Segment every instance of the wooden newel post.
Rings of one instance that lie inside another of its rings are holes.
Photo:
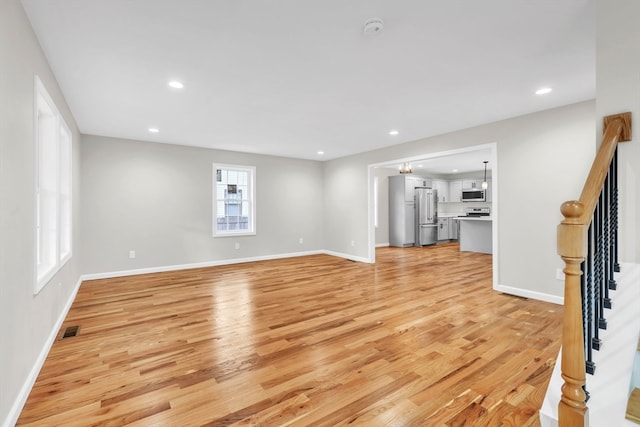
[[[580,202],[574,201],[564,202],[561,208],[564,219],[558,227],[558,253],[565,262],[564,315],[562,346],[561,370],[564,381],[561,398],[558,408],[558,421],[560,427],[588,427],[587,407],[585,402],[586,396],[583,387],[586,381],[581,295],[581,264],[584,260],[587,252],[586,241],[587,226],[583,222],[581,218],[584,212],[584,207]]]

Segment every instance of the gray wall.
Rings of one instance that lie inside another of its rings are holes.
[[[35,270],[34,199],[34,74],[40,77],[71,130],[73,138],[73,182],[74,218],[78,218],[79,135],[76,126],[19,1],[15,0],[3,0],[0,6],[0,128],[0,324],[4,325],[0,338],[0,423],[9,422],[21,407],[12,408],[22,389],[37,373],[32,370],[39,365],[38,358],[46,356],[47,344],[57,333],[56,323],[64,312],[65,305],[73,294],[80,275],[78,257],[80,251],[78,222],[74,223],[73,257],[63,268],[38,294],[34,295]]]
[[[624,230],[620,235],[620,261],[639,263],[640,259],[640,42],[640,30],[637,19],[640,15],[640,3],[636,0],[597,1],[597,111],[599,135],[602,131],[601,117],[628,111],[632,112],[633,128],[632,141],[623,143],[619,147],[619,166],[620,222]]]
[[[325,242],[327,249],[365,259],[372,254],[367,240],[368,222],[367,166],[401,158],[408,158],[493,142],[497,142],[497,164],[493,165],[493,176],[497,182],[498,194],[494,194],[493,212],[498,216],[499,259],[497,283],[502,289],[530,296],[550,296],[552,301],[562,295],[562,287],[555,277],[556,269],[562,267],[562,262],[556,254],[556,227],[562,218],[559,209],[562,202],[578,197],[595,152],[595,102],[589,101],[532,114],[374,151],[326,162],[325,167]],[[351,238],[357,243],[353,248],[348,244]]]
[[[322,250],[323,174],[320,162],[251,154],[83,135],[81,171],[82,185],[82,259],[83,273],[108,273],[151,268],[314,251]],[[213,162],[256,166],[256,199],[257,235],[212,238],[212,166]],[[129,259],[129,250],[136,250],[136,259]],[[235,243],[240,243],[240,248],[235,250]]]
[[[561,263],[555,253],[555,228],[560,218],[559,203],[578,196],[596,146],[594,126],[604,115],[631,110],[637,122],[640,112],[640,30],[633,19],[640,14],[640,4],[635,0],[598,1],[597,103],[587,102],[319,164],[235,153],[208,151],[84,136],[83,159],[96,167],[80,166],[80,136],[35,36],[18,0],[4,0],[0,5],[0,185],[0,319],[6,326],[0,341],[0,422],[8,423],[16,414],[11,411],[24,386],[29,384],[68,301],[72,296],[80,274],[79,254],[83,254],[84,272],[104,272],[305,251],[323,248],[365,260],[372,256],[367,212],[370,192],[367,165],[497,141],[499,200],[493,207],[499,213],[499,284],[529,292],[560,295],[562,286],[552,276]],[[72,130],[74,141],[74,256],[38,295],[33,295],[34,273],[34,205],[33,76],[38,73]],[[212,161],[255,164],[258,169],[258,236],[215,239],[211,238],[211,196],[208,189]],[[624,261],[640,262],[640,210],[639,203],[640,149],[637,125],[631,142],[621,146],[621,256]],[[287,210],[276,196],[282,186],[300,197],[286,196]],[[81,246],[79,224],[82,224],[83,241],[92,244],[88,249]],[[131,248],[139,253],[134,261],[126,256]],[[82,202],[81,211],[79,186],[82,174]],[[239,250],[232,249],[236,240],[242,244]],[[304,246],[296,242],[304,236]]]
[[[389,168],[375,168],[374,173],[378,178],[378,221],[378,226],[375,230],[375,244],[388,245],[389,243],[389,192],[388,177],[397,174],[397,170]]]

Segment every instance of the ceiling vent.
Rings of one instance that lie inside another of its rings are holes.
[[[383,21],[379,18],[369,18],[365,23],[363,29],[364,34],[367,35],[373,35],[378,33],[382,31],[383,27]]]

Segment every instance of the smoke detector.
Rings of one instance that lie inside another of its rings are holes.
[[[378,33],[382,31],[383,27],[383,23],[382,19],[378,18],[369,18],[364,24],[363,31],[365,35],[373,35]]]

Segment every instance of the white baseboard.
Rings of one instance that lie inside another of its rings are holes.
[[[386,243],[376,243],[375,246],[376,248],[381,247],[388,247],[391,245],[388,242]]]
[[[347,259],[354,261],[356,261],[366,263],[372,263],[371,259],[365,258],[343,253],[325,250],[324,249],[323,253],[329,255]]]
[[[552,303],[560,305],[564,305],[564,301],[563,297],[528,290],[501,285],[495,285],[494,290],[508,294],[518,296]]]
[[[292,253],[279,254],[264,256],[221,260],[175,265],[153,267],[130,270],[125,270],[110,272],[87,274],[82,275],[81,280],[90,280],[111,278],[135,275],[163,272],[182,270],[187,269],[202,268],[252,262],[288,258],[302,256],[321,254],[326,253],[326,251],[319,250],[317,251],[311,251]]]
[[[38,356],[29,374],[19,392],[5,420],[1,427],[13,427],[16,423],[31,391],[48,355],[50,350],[58,335],[60,329],[75,299],[83,279],[79,278],[67,301]]]

